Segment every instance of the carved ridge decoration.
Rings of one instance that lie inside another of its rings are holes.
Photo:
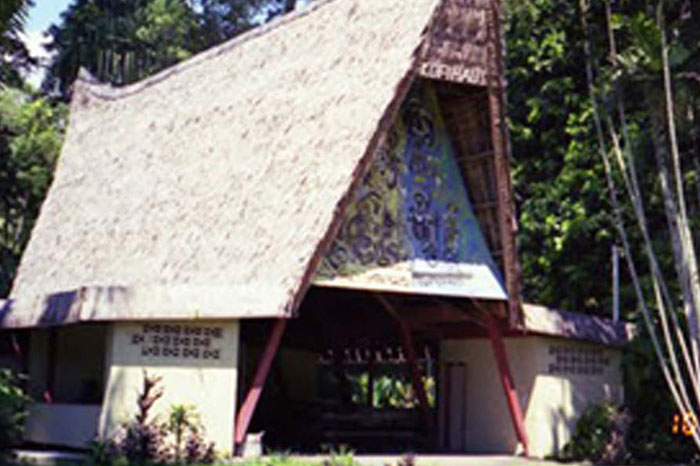
[[[492,4],[488,17],[487,29],[489,46],[488,51],[489,55],[487,76],[493,77],[488,82],[487,90],[491,121],[491,130],[494,154],[494,164],[496,175],[499,210],[504,271],[508,293],[509,323],[512,329],[522,327],[524,318],[521,303],[521,271],[516,247],[517,224],[515,213],[509,167],[510,150],[507,129],[505,121],[505,85],[502,79],[504,75],[504,62],[502,37],[501,32],[502,17],[501,4],[496,0],[491,0]]]
[[[492,7],[490,0],[445,0],[441,4],[432,21],[427,38],[421,49],[418,64],[418,74],[423,77],[485,87],[488,85],[489,70],[495,68],[488,63],[492,58],[488,50],[490,38],[488,31],[489,14]]]

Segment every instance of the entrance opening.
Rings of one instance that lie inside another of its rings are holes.
[[[103,324],[82,324],[33,331],[30,337],[28,356],[29,392],[33,399],[51,403],[82,405],[100,405],[103,397],[105,377],[105,358],[107,335],[107,326]]]
[[[264,432],[263,441],[266,448],[276,451],[315,452],[346,446],[362,454],[405,451],[430,452],[444,449],[444,440],[439,438],[439,404],[441,377],[439,362],[440,324],[434,298],[405,295],[383,295],[362,291],[312,287],[299,309],[298,318],[290,320],[249,429],[251,433]],[[250,320],[243,322],[241,330],[240,391],[238,399],[242,401],[251,382],[271,328],[270,322]],[[409,354],[401,322],[411,322],[413,355]],[[413,357],[426,402],[422,406],[411,362]],[[384,307],[381,299],[389,299],[395,304],[396,316]],[[474,327],[465,311],[462,325]],[[416,325],[421,321],[428,323],[433,313],[435,325]]]

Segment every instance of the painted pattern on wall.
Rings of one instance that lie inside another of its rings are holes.
[[[396,120],[382,142],[371,166],[348,207],[340,232],[319,267],[315,283],[324,285],[503,299],[505,294],[500,275],[492,259],[469,200],[439,108],[434,88],[426,83],[414,87],[405,101]]]

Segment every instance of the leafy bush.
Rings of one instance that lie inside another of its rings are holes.
[[[570,441],[564,446],[561,459],[568,460],[589,460],[597,463],[608,464],[619,464],[627,459],[626,439],[631,419],[627,410],[620,409],[609,403],[590,405],[583,413],[577,422],[575,432]]]
[[[115,442],[117,453],[127,458],[130,464],[140,465],[149,462],[164,462],[166,455],[164,449],[164,438],[166,434],[164,427],[148,417],[149,413],[154,404],[163,394],[162,388],[158,386],[162,378],[149,376],[144,372],[143,388],[137,399],[138,411],[133,421],[124,425],[121,435]]]
[[[329,458],[323,461],[322,466],[356,466],[359,464],[353,459],[354,452],[345,445],[340,445],[337,449],[331,448],[328,450]]]
[[[161,378],[147,375],[144,371],[143,388],[137,399],[138,410],[134,420],[123,425],[120,431],[114,439],[99,440],[91,444],[91,457],[89,463],[96,466],[149,465],[176,464],[210,464],[215,460],[214,444],[204,440],[203,431],[197,415],[193,407],[178,405],[172,405],[167,422],[163,423],[151,418],[150,413],[153,406],[163,396],[163,389],[159,386]]]
[[[242,466],[321,466],[320,462],[308,460],[290,458],[288,453],[276,453],[268,456],[255,458],[239,463]]]
[[[0,369],[0,453],[21,440],[25,421],[30,400],[19,386],[17,378],[11,370],[7,369]]]
[[[683,416],[677,410],[660,369],[650,339],[643,325],[638,325],[642,330],[639,336],[628,345],[623,355],[623,363],[625,382],[625,401],[633,416],[628,437],[628,448],[634,461],[642,463],[655,462],[683,464],[700,463],[700,456],[694,443],[692,437],[673,432],[673,420],[675,415]]]

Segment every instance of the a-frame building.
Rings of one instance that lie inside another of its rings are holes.
[[[0,317],[17,363],[30,374],[30,389],[45,399],[30,419],[29,441],[77,446],[96,432],[109,437],[130,412],[144,369],[161,375],[168,403],[194,404],[220,451],[233,451],[251,429],[267,431],[272,444],[310,449],[322,442],[350,443],[368,451],[379,445],[437,451],[476,451],[550,453],[561,447],[584,403],[605,398],[620,400],[619,353],[607,346],[624,341],[624,329],[608,322],[522,305],[503,105],[504,95],[499,2],[494,0],[327,0],[263,26],[137,84],[118,89],[99,84],[83,73],[75,84],[66,139],[53,182],[21,264],[10,298],[4,303]],[[387,397],[382,382],[411,388],[413,395]]]

